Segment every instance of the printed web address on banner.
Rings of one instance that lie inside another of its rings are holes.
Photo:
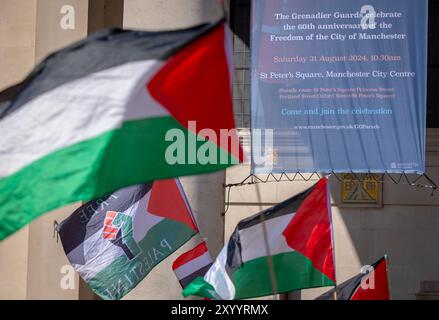
[[[381,126],[377,125],[355,124],[352,124],[348,125],[314,125],[298,126],[294,126],[293,129],[296,130],[379,130]]]

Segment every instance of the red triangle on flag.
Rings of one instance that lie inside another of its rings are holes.
[[[370,272],[363,277],[360,284],[353,293],[350,300],[390,300],[390,295],[388,279],[387,264],[387,259],[384,257],[373,266],[373,271]]]
[[[329,194],[327,184],[327,178],[322,178],[315,186],[312,192],[304,199],[296,213],[286,228],[283,233],[289,246],[295,250],[301,253],[312,261],[314,267],[335,282],[335,273],[333,249],[332,234],[332,224],[330,212]]]
[[[232,102],[232,91],[230,59],[228,55],[227,32],[225,24],[221,23],[212,31],[187,45],[184,49],[172,56],[148,84],[147,88],[156,101],[160,102],[182,126],[187,127],[189,122],[196,120],[196,134],[203,136],[202,129],[209,129],[215,132],[218,141],[212,141],[241,161],[244,157],[237,133],[233,131],[235,127]],[[219,139],[224,134],[224,130],[228,130],[230,135],[227,139]],[[237,151],[233,146],[238,145]],[[210,138],[208,135],[203,137]]]
[[[195,231],[199,231],[194,221],[191,210],[184,194],[182,187],[177,179],[168,179],[166,180],[159,180],[154,182],[152,188],[147,210],[149,213],[169,219],[182,222]]]

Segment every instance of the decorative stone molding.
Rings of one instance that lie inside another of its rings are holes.
[[[420,288],[420,292],[415,295],[417,300],[439,300],[439,281],[422,281],[421,284]]]
[[[426,141],[426,151],[429,152],[438,152],[439,150],[439,128],[427,128]]]

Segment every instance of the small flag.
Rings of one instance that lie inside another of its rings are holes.
[[[209,269],[213,262],[207,247],[206,242],[202,242],[194,248],[184,253],[177,258],[173,263],[172,268],[183,289],[191,282],[198,277],[203,277]]]
[[[155,181],[151,184],[133,186],[119,190],[109,195],[85,204],[74,212],[71,216],[57,226],[64,250],[70,262],[75,269],[96,294],[104,299],[113,300],[120,299],[134,288],[155,266],[185,243],[199,231],[197,227],[181,185],[177,179]]]
[[[234,232],[209,270],[204,277],[198,277],[187,286],[183,291],[184,296],[196,295],[213,299],[245,299],[292,291],[300,289],[335,285],[331,215],[327,179],[323,178],[316,185],[300,194],[246,219],[239,222]]]
[[[0,241],[18,230],[40,215],[70,203],[95,199],[124,187],[156,180],[221,170],[241,161],[242,153],[234,123],[231,92],[231,50],[229,29],[223,22],[211,25],[203,25],[182,30],[153,32],[111,29],[98,32],[79,42],[54,53],[37,66],[23,82],[0,93]]]
[[[333,289],[316,298],[316,300],[335,300],[333,299],[342,300],[390,300],[390,294],[388,278],[388,267],[387,256],[385,256],[376,262],[369,268],[364,269],[365,273],[361,273],[344,282]]]

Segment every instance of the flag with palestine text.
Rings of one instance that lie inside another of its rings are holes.
[[[109,195],[85,204],[78,209],[58,226],[58,231],[65,251],[70,262],[78,273],[96,294],[107,300],[113,300],[120,299],[132,290],[155,266],[185,243],[199,231],[196,225],[182,187],[177,179],[155,181],[151,184],[136,185],[119,190]]]

